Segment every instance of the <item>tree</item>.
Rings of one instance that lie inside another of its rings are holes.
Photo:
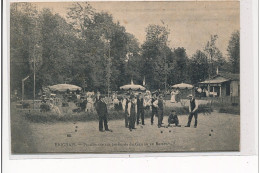
[[[77,31],[78,35],[76,35],[80,38],[84,39],[84,33],[87,28],[89,22],[93,21],[95,10],[88,2],[76,2],[74,3],[73,3],[72,7],[69,8],[69,12],[67,14],[67,18],[69,21],[69,22],[74,28]]]
[[[203,81],[208,78],[208,70],[209,66],[208,62],[207,57],[202,51],[198,50],[197,50],[195,54],[191,57],[189,65],[189,73],[190,79],[193,84]]]
[[[36,59],[39,63],[41,60],[41,46],[37,50],[35,45],[41,41],[39,35],[35,35],[35,33],[39,32],[39,28],[37,27],[36,22],[38,18],[38,13],[36,9],[32,4],[28,3],[12,3],[10,7],[10,64],[11,62],[10,68],[11,78],[12,76],[11,83],[11,91],[18,90],[18,93],[21,93],[21,82],[23,78],[29,76],[31,77],[27,80],[25,89],[26,89],[25,93],[32,95],[33,86],[32,84],[33,80],[32,76],[33,70],[33,60]],[[41,64],[37,64],[38,67]]]
[[[130,62],[134,62],[132,60],[133,57],[127,55],[136,55],[139,50],[139,46],[134,37],[126,32],[124,27],[121,26],[119,22],[114,22],[112,16],[107,13],[102,12],[98,13],[90,6],[86,3],[82,4],[76,3],[72,9],[71,7],[68,16],[69,20],[74,27],[75,28],[80,28],[81,38],[84,43],[84,49],[77,57],[78,61],[84,60],[84,64],[81,69],[75,70],[76,76],[82,75],[82,71],[84,71],[86,75],[86,79],[88,82],[88,89],[93,90],[97,89],[106,93],[108,84],[112,90],[117,90],[119,87],[127,82],[126,80],[129,75],[129,69],[127,65]],[[109,57],[109,63],[105,63],[108,61],[106,57]]]
[[[240,71],[240,32],[238,31],[234,31],[236,32],[233,32],[229,41],[229,44],[227,49],[229,58],[230,63],[231,61],[232,68],[232,72],[235,73],[239,73]]]
[[[173,84],[184,82],[189,82],[188,73],[188,59],[185,48],[181,47],[182,48],[178,47],[180,48],[174,49],[172,57],[171,71],[170,76],[170,82],[171,86]]]
[[[142,46],[142,75],[146,77],[146,80],[149,85],[152,89],[165,88],[167,81],[168,70],[168,66],[167,62],[171,53],[170,49],[167,45],[168,41],[168,36],[169,32],[166,27],[158,25],[149,25],[146,29],[146,40],[144,44]]]
[[[208,72],[209,78],[213,75],[217,74],[216,73],[216,69],[219,67],[223,66],[225,63],[225,61],[222,54],[218,48],[216,46],[216,42],[218,38],[218,36],[216,35],[211,35],[211,37],[209,41],[207,43],[204,49],[206,55],[208,59],[209,69],[208,67]]]

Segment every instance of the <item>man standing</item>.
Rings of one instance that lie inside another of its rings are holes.
[[[104,100],[104,96],[100,96],[96,103],[96,109],[99,119],[99,130],[100,132],[104,132],[103,128],[103,124],[104,122],[105,131],[109,131],[111,132],[113,131],[108,129],[107,118],[108,113],[107,108],[107,106]]]
[[[154,117],[154,115],[158,116],[158,109],[157,111],[158,107],[158,101],[155,93],[154,93],[151,101],[152,107],[151,121],[151,125],[153,125]]]
[[[128,120],[128,106],[129,100],[128,96],[125,96],[123,100],[122,105],[125,117],[125,127],[128,128],[129,127]]]
[[[188,96],[190,100],[189,103],[189,113],[188,122],[186,126],[184,127],[190,127],[190,124],[192,120],[192,119],[194,115],[195,121],[194,128],[198,127],[197,126],[197,122],[198,114],[197,112],[198,108],[198,104],[194,97],[192,96],[194,95],[190,95]]]
[[[140,93],[137,99],[137,125],[139,125],[140,121],[140,117],[141,115],[142,125],[144,125],[144,100],[141,94]]]
[[[163,118],[163,106],[164,108],[163,101],[163,97],[161,93],[158,100],[158,128],[160,128],[161,127],[163,123],[162,124]]]
[[[136,100],[133,94],[132,96],[131,94],[130,98],[130,102],[128,103],[128,107],[129,123],[129,130],[132,131],[132,129],[136,129],[135,126],[136,115],[137,111]]]

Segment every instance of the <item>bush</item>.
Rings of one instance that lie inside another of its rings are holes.
[[[69,114],[65,114],[61,116],[52,112],[43,112],[35,111],[31,111],[23,114],[24,117],[29,121],[37,123],[60,122],[79,121],[85,122],[83,121],[90,121],[97,120],[99,119],[97,114],[96,112],[90,113],[86,112],[82,112]],[[108,120],[123,119],[124,117],[124,113],[121,111],[109,111],[108,118]]]
[[[22,107],[25,108],[30,108],[30,103],[26,102],[22,102]]]
[[[60,122],[76,121],[80,121],[84,122],[85,121],[89,121],[98,120],[98,116],[96,112],[94,111],[93,113],[87,112],[74,112],[70,114],[66,113],[68,114],[59,115],[50,111],[42,112],[36,111],[32,111],[24,114],[25,118],[30,121],[33,122],[37,123]],[[187,105],[183,107],[177,107],[173,108],[167,107],[164,110],[164,116],[169,116],[171,112],[174,109],[176,111],[177,115],[185,115],[189,114],[189,110]],[[108,120],[113,120],[124,119],[125,115],[123,111],[116,111],[112,109],[113,110],[109,110],[108,115]],[[199,113],[208,113],[208,114],[212,112],[212,109],[207,105],[199,105],[198,112]],[[147,118],[151,116],[151,110],[147,111],[145,111],[145,117]],[[44,106],[44,110],[48,110],[48,108]]]
[[[40,105],[40,108],[41,112],[49,112],[50,110],[50,105],[45,103],[44,103]]]

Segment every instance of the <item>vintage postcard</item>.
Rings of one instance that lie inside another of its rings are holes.
[[[101,1],[72,2],[10,2],[10,118],[11,140],[11,154],[68,153],[104,154],[123,153],[223,152],[240,151],[240,14],[240,1],[224,1],[206,2],[188,1],[184,2],[176,1]]]

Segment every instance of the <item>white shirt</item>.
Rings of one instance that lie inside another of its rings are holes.
[[[122,104],[123,111],[125,111],[126,101],[126,99],[123,99]]]
[[[158,99],[154,101],[153,104],[154,107],[158,108]]]

